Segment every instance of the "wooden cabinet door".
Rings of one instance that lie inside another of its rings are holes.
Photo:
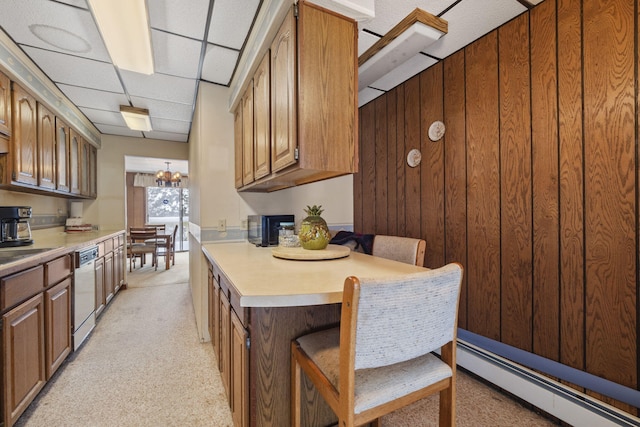
[[[114,263],[113,252],[110,252],[104,255],[104,287],[105,303],[108,304],[114,296],[115,283],[114,285]]]
[[[70,128],[70,144],[69,167],[69,175],[70,193],[75,194],[81,194],[81,159],[82,137],[72,128]]]
[[[69,192],[70,188],[69,179],[69,166],[70,144],[70,128],[64,121],[57,117],[56,118],[56,189],[65,192]]]
[[[95,309],[96,317],[101,314],[105,307],[105,294],[104,271],[104,257],[96,259],[95,266]]]
[[[243,106],[241,101],[236,108],[234,115],[234,133],[235,179],[235,187],[238,188],[242,187],[243,183],[243,133],[243,119],[242,114]]]
[[[56,185],[55,181],[56,177],[56,126],[54,114],[41,104],[37,103],[37,132],[39,167],[38,170],[38,185],[43,188],[51,189],[55,189]]]
[[[254,132],[254,139],[255,143],[254,148],[254,179],[256,180],[268,175],[271,170],[271,166],[270,157],[271,153],[270,116],[270,54],[267,52],[255,74],[253,80]]]
[[[220,343],[219,366],[223,384],[227,397],[231,400],[230,380],[231,366],[230,362],[231,352],[231,333],[230,302],[224,295],[220,295]]]
[[[13,87],[13,107],[12,111],[13,123],[13,134],[12,138],[13,144],[12,150],[14,158],[12,176],[13,181],[26,184],[37,185],[37,170],[38,166],[37,141],[37,118],[36,99],[14,82]]]
[[[9,77],[0,72],[0,134],[10,136],[11,134],[11,91],[10,87],[11,83]]]
[[[248,359],[248,351],[247,347],[248,333],[233,310],[231,310],[231,397],[230,399],[233,423],[235,427],[244,427],[249,425],[249,415],[248,411],[249,407]]]
[[[124,282],[124,255],[125,251],[123,246],[119,245],[114,251],[114,287],[114,294],[117,293]]]
[[[11,426],[28,406],[45,384],[45,331],[43,294],[39,293],[2,316],[3,353],[4,425]]]
[[[221,359],[220,355],[221,349],[220,338],[221,340],[220,327],[220,296],[221,296],[219,283],[214,276],[213,289],[213,331],[212,340],[214,348],[214,353],[216,354],[220,369],[220,363]]]
[[[296,23],[292,8],[280,28],[271,46],[271,148],[271,168],[272,172],[278,171],[296,162],[295,150],[297,146],[296,124],[297,120],[296,93]]]
[[[97,197],[97,148],[89,143],[89,175],[88,173],[89,180],[89,195],[92,199]]]
[[[242,104],[243,126],[242,136],[243,140],[243,185],[251,184],[254,180],[254,140],[253,117],[253,88],[252,84],[247,88],[246,92],[241,101]]]
[[[72,336],[71,332],[72,328],[71,309],[71,278],[69,277],[45,292],[46,334],[46,378],[48,381],[70,353],[72,347],[71,342]]]
[[[83,138],[81,139],[80,150],[81,155],[80,160],[80,191],[82,195],[86,196],[90,196],[90,191],[91,181],[90,177],[91,173],[91,145]]]

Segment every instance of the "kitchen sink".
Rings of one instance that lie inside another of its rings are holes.
[[[36,255],[43,252],[49,251],[56,248],[36,248],[22,249],[13,248],[9,249],[0,249],[0,264],[5,264],[9,263],[28,257]]]

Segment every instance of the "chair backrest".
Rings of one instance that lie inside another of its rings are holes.
[[[129,232],[129,239],[133,242],[143,242],[150,239],[156,239],[157,235],[157,228],[153,227],[130,227]]]
[[[396,236],[382,235],[375,235],[373,244],[372,255],[419,266],[424,266],[424,257],[426,246],[426,241],[422,239]]]
[[[175,251],[175,246],[176,236],[178,228],[178,225],[176,224],[172,233],[171,240],[171,250],[174,251]]]
[[[458,303],[461,285],[463,270],[459,263],[451,263],[440,268],[389,279],[369,279],[352,277],[346,278],[343,296],[341,328],[340,348],[348,348],[349,360],[341,360],[340,367],[353,370],[391,365],[424,355],[443,346],[456,338]]]
[[[166,225],[164,224],[145,224],[145,228],[155,228],[159,231],[157,232],[164,232],[166,229]]]

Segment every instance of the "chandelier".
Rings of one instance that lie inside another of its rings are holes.
[[[167,166],[167,171],[159,170],[156,174],[156,182],[158,186],[171,187],[179,187],[180,185],[182,176],[181,176],[180,172],[176,172],[172,174],[169,168],[170,162],[164,162]]]

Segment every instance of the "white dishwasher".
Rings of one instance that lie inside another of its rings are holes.
[[[98,246],[91,246],[80,250],[75,253],[75,266],[73,299],[74,309],[74,324],[73,343],[74,351],[77,350],[95,326],[96,321],[95,316],[95,261],[99,254]]]

